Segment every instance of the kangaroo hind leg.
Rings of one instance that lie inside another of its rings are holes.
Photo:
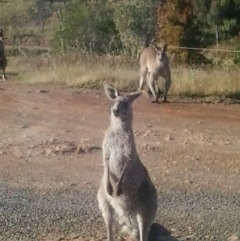
[[[139,86],[139,90],[142,90],[143,83],[146,77],[148,69],[147,71],[147,67],[141,67],[140,70],[140,75]]]
[[[112,225],[113,221],[113,210],[108,201],[106,197],[106,195],[102,186],[100,186],[100,187],[97,194],[98,204],[99,204],[99,208],[101,212],[105,222],[107,231],[107,240],[110,241],[114,241],[113,236],[113,229]]]
[[[154,99],[153,102],[154,103],[158,103],[158,98],[155,92],[155,81],[153,76],[150,72],[149,76],[148,81],[149,88],[152,94]]]

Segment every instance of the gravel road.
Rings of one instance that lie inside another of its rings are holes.
[[[102,172],[101,159],[101,145],[103,134],[109,123],[108,109],[109,105],[102,91],[84,90],[77,90],[60,87],[41,86],[46,92],[39,91],[40,86],[29,86],[12,83],[0,83],[0,240],[7,241],[23,240],[64,241],[99,241],[106,240],[106,232],[104,222],[98,209],[96,194]],[[173,240],[239,241],[240,230],[240,105],[235,105],[173,102],[168,104],[152,105],[143,95],[134,106],[135,115],[134,122],[134,131],[139,154],[158,190],[159,206],[156,222],[167,230],[161,229],[159,241]],[[129,240],[115,230],[117,240]]]

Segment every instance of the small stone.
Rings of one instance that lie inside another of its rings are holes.
[[[157,149],[153,146],[149,146],[148,145],[147,150],[154,150]]]
[[[62,149],[61,148],[60,146],[56,146],[55,149],[56,152],[58,152]]]
[[[239,241],[239,237],[234,234],[228,238],[227,241]]]
[[[48,91],[44,90],[38,90],[35,92],[40,93],[50,93]]]
[[[58,140],[56,138],[52,138],[48,140],[50,141],[48,142],[54,142]]]
[[[24,125],[20,127],[22,128],[20,129],[28,128],[28,126]]]
[[[70,152],[74,152],[77,148],[76,148],[75,144],[69,144],[62,147],[62,153]]]
[[[183,241],[198,241],[199,239],[194,235],[189,235],[184,237],[180,240]]]
[[[136,135],[134,136],[138,136],[142,133],[138,132],[133,133]]]
[[[187,180],[184,181],[184,182],[189,185],[193,183],[193,181]]]
[[[47,149],[45,152],[46,155],[50,155],[52,152],[52,150],[51,149]]]
[[[187,140],[183,142],[183,145],[187,145],[188,141],[187,143]]]
[[[170,141],[168,140],[173,140],[173,137],[171,135],[167,135],[165,138],[165,140]]]
[[[85,152],[83,148],[82,147],[78,147],[77,150],[77,154],[80,154]]]
[[[101,150],[101,147],[95,146],[92,146],[88,147],[88,152],[97,151],[97,150]]]

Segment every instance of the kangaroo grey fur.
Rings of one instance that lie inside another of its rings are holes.
[[[3,41],[3,32],[0,28],[0,70],[1,68],[3,72],[2,79],[4,82],[6,79],[5,73],[7,65],[7,60],[5,54],[5,49]]]
[[[111,173],[110,172],[108,167],[107,172],[107,190],[108,194],[112,196],[113,194],[113,187],[111,182],[111,178],[113,177],[115,178],[114,182],[116,183],[116,188],[115,188],[116,190],[115,195],[118,196],[122,194],[123,193],[122,188],[122,184],[123,178],[126,172],[128,165],[127,167],[127,163],[126,162],[121,173],[118,181],[116,180],[116,176]]]
[[[111,125],[107,130],[102,144],[104,171],[97,194],[98,204],[106,225],[108,241],[114,241],[113,236],[112,225],[114,220],[118,222],[122,227],[122,231],[126,232],[136,241],[147,241],[150,228],[155,218],[158,206],[157,201],[157,193],[146,169],[140,160],[137,152],[132,127],[132,121],[133,117],[131,105],[134,100],[141,95],[141,91],[134,92],[123,97],[116,88],[104,82],[103,86],[107,96],[111,101]],[[113,190],[116,190],[115,195]],[[117,189],[120,189],[119,193]]]
[[[163,96],[164,97],[163,102],[167,102],[167,96],[171,83],[171,74],[169,64],[169,59],[166,53],[167,49],[167,44],[163,45],[158,45],[154,44],[154,46],[148,46],[144,48],[140,55],[140,61],[139,59],[140,68],[140,72],[139,89],[141,90],[142,88],[144,79],[147,77],[147,80],[149,88],[154,98],[154,103],[157,103],[159,98],[162,93],[157,83],[159,77],[163,77],[165,80],[165,86]],[[155,84],[158,90],[158,94],[156,96],[155,89]]]

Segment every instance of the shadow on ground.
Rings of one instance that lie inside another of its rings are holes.
[[[180,240],[171,235],[171,232],[168,230],[163,226],[157,223],[153,223],[151,227],[149,238],[149,241],[178,241]]]

